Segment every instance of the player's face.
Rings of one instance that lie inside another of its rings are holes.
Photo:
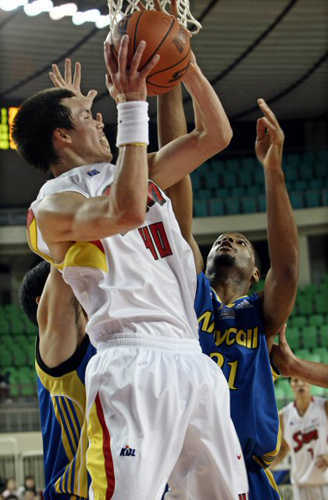
[[[293,377],[291,379],[291,387],[295,395],[295,397],[300,396],[308,396],[310,395],[311,385],[299,378]]]
[[[81,158],[82,164],[90,164],[94,163],[107,162],[112,160],[112,155],[108,141],[103,131],[104,127],[103,122],[94,119],[91,112],[91,106],[87,104],[85,100],[77,97],[63,99],[63,104],[70,109],[73,122],[75,129],[71,129],[67,132],[71,139],[71,147],[75,154]]]
[[[231,261],[231,264],[236,263],[250,269],[254,269],[255,263],[254,253],[250,242],[241,233],[226,233],[220,235],[214,243],[208,256],[207,263],[208,264],[215,261],[219,263],[222,262],[222,263]]]

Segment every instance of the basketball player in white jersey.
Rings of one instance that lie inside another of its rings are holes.
[[[295,396],[295,401],[289,404],[281,410],[280,415],[282,434],[282,446],[272,467],[278,465],[290,451],[292,460],[291,479],[293,487],[294,500],[328,500],[328,445],[327,441],[328,433],[328,401],[323,398],[311,396],[311,385],[299,378],[291,377],[291,386]]]
[[[227,145],[231,137],[231,129],[219,99],[193,59],[185,78],[185,84],[194,101],[196,129],[147,157],[148,127],[146,77],[158,60],[154,58],[142,71],[137,70],[145,45],[139,45],[130,68],[126,69],[128,37],[123,37],[117,67],[113,61],[110,45],[106,45],[105,56],[108,72],[107,85],[111,95],[118,103],[118,128],[117,145],[120,149],[118,165],[109,164],[112,156],[101,121],[92,119],[91,108],[94,93],[84,97],[63,89],[44,91],[26,101],[17,114],[13,133],[20,153],[34,166],[51,170],[56,178],[44,184],[36,201],[32,203],[28,218],[28,239],[32,249],[59,269],[89,317],[87,331],[98,352],[88,364],[86,380],[89,447],[87,457],[88,467],[92,480],[89,498],[123,500],[160,499],[168,478],[183,490],[187,499],[244,499],[249,491],[240,445],[229,415],[229,392],[224,378],[217,366],[201,353],[197,335],[197,322],[193,307],[195,288],[195,270],[191,251],[182,237],[168,200],[160,189],[166,189]],[[154,180],[147,182],[148,167]]]

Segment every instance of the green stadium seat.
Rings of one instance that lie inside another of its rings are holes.
[[[327,283],[328,285],[328,273],[326,273],[322,278],[322,283]]]
[[[324,162],[328,162],[328,150],[324,150],[322,151],[318,151],[317,154],[318,159],[324,161]]]
[[[251,196],[256,196],[262,193],[262,188],[258,185],[254,185],[253,183],[253,185],[246,187],[246,195]]]
[[[253,177],[255,184],[261,186],[261,188],[264,184],[264,173],[262,165],[261,167],[256,167],[253,171]]]
[[[316,163],[314,167],[314,172],[315,178],[317,178],[326,179],[328,174],[328,167],[326,163],[320,161]]]
[[[240,163],[238,159],[228,159],[230,160],[226,160],[226,167],[229,171],[234,172],[238,172],[241,168],[241,167]]]
[[[312,353],[318,356],[319,360],[319,362],[325,362],[325,359],[328,355],[328,351],[326,347],[317,347],[312,350]]]
[[[285,178],[286,182],[293,182],[298,180],[298,178],[297,167],[292,165],[285,165],[284,170]]]
[[[0,350],[0,368],[3,369],[8,367],[12,367],[13,363],[12,353],[11,352],[7,347],[3,346],[2,346]]]
[[[309,317],[309,324],[310,326],[321,327],[324,323],[324,316],[321,314],[314,314]]]
[[[317,285],[315,284],[310,284],[300,288],[300,290],[301,294],[313,298],[316,294],[318,290]]]
[[[326,294],[327,299],[328,301],[328,282],[324,281],[322,281],[318,286],[318,292],[321,294]]]
[[[309,361],[318,363],[321,362],[321,356],[319,354],[312,352],[313,353],[309,353],[308,357],[306,359]]]
[[[324,183],[322,179],[318,178],[314,178],[309,181],[309,188],[312,189],[322,189],[324,187]]]
[[[318,207],[322,205],[322,200],[321,191],[319,190],[307,190],[304,192],[305,200],[305,204],[307,208],[309,208]]]
[[[244,157],[243,159],[242,157],[240,162],[242,167],[246,169],[249,168],[249,169],[253,169],[256,165],[256,161],[254,157]]]
[[[311,298],[306,295],[304,295],[300,294],[296,301],[297,303],[298,311],[300,315],[309,315],[313,313],[313,303]]]
[[[322,325],[319,330],[319,335],[321,339],[321,346],[326,347],[327,349],[328,345],[328,325],[326,324],[324,325]]]
[[[294,394],[292,390],[290,385],[289,380],[281,380],[280,385],[281,388],[283,389],[285,398],[289,399],[290,400],[294,399]]]
[[[207,202],[204,200],[194,200],[193,205],[193,209],[194,217],[204,217],[208,216],[208,211]]]
[[[223,186],[226,187],[235,187],[237,184],[237,177],[235,172],[227,170],[223,176]]]
[[[315,298],[314,305],[315,303],[315,309],[317,313],[326,314],[328,313],[328,301],[327,294],[325,293],[318,293]]]
[[[290,190],[297,191],[303,191],[307,189],[308,188],[308,184],[306,180],[297,180],[293,182],[292,189]]]
[[[296,165],[296,166],[300,164],[301,162],[301,157],[299,153],[290,153],[286,155],[286,162],[291,165]]]
[[[20,392],[19,377],[16,375],[18,374],[12,374],[10,377],[9,391],[10,397],[15,398],[16,398],[19,396]]]
[[[302,335],[303,347],[306,348],[314,348],[318,346],[317,331],[317,330],[315,326],[305,326],[302,330]]]
[[[245,192],[244,187],[240,186],[235,186],[230,189],[230,196],[235,197],[240,197],[244,196]]]
[[[239,171],[238,179],[239,177],[239,184],[246,187],[247,186],[251,186],[253,183],[253,179],[252,172],[249,170],[243,169]]]
[[[298,328],[294,327],[289,327],[289,325],[286,331],[286,337],[288,342],[290,346],[293,351],[299,349],[300,349],[301,345],[300,344],[300,336]]]
[[[199,189],[201,189],[202,185],[201,181],[201,177],[198,175],[194,175],[192,174],[191,176],[192,186],[194,190]]]
[[[322,362],[326,364],[328,364],[328,351],[327,349],[325,353],[322,353]]]
[[[299,175],[300,179],[309,180],[313,178],[313,175],[312,164],[307,162],[305,163],[303,162],[298,165],[299,173]]]
[[[291,203],[294,210],[295,209],[300,209],[304,208],[304,206],[303,193],[299,191],[291,191],[289,194]]]
[[[292,326],[297,328],[300,329],[301,329],[306,326],[307,322],[307,318],[304,316],[295,315],[292,319]]]
[[[212,195],[212,190],[208,189],[199,189],[198,192],[198,199],[203,200],[207,200],[212,198],[213,194]]]
[[[37,335],[38,331],[38,330],[37,326],[32,323],[29,320],[26,324],[26,334],[31,337],[35,337]]]
[[[211,171],[220,173],[224,173],[226,169],[226,166],[224,161],[220,160],[211,160]]]
[[[307,151],[302,154],[302,160],[305,162],[310,163],[314,163],[316,159],[316,153],[313,151]]]
[[[266,212],[266,196],[265,194],[261,194],[257,196],[258,205],[259,209],[259,212]]]
[[[2,315],[0,317],[0,337],[3,335],[8,335],[10,332],[10,324],[7,318],[3,312]]]
[[[311,394],[314,396],[322,397],[325,396],[325,389],[321,387],[317,386],[312,386],[311,389]]]
[[[241,198],[241,201],[242,213],[255,213],[257,212],[257,208],[256,199],[255,197],[245,196]]]
[[[16,367],[20,367],[25,366],[27,361],[26,356],[26,355],[22,349],[18,347],[16,347],[14,352],[13,355],[14,364]]]
[[[212,216],[220,216],[224,215],[224,201],[221,199],[211,199],[213,200],[209,200],[209,215]]]
[[[227,188],[217,188],[214,191],[216,199],[217,198],[219,198],[224,197],[222,198],[229,196],[229,189]]]
[[[218,172],[208,172],[205,178],[205,185],[207,189],[216,189],[220,184],[220,176]]]
[[[310,355],[310,351],[308,349],[304,348],[303,349],[297,350],[295,351],[295,355],[301,359],[307,360]]]
[[[225,200],[226,213],[229,215],[238,214],[240,214],[240,202],[238,197],[227,197]]]

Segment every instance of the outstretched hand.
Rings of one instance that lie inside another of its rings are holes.
[[[281,167],[284,139],[284,134],[275,115],[263,99],[258,99],[258,104],[264,116],[257,120],[257,134],[255,148],[256,156],[265,168]]]
[[[91,107],[92,103],[96,96],[98,92],[95,90],[90,90],[86,96],[82,95],[80,84],[81,86],[81,64],[78,62],[75,63],[74,74],[72,79],[72,63],[68,57],[65,61],[65,72],[63,77],[57,65],[52,63],[52,72],[49,72],[49,75],[55,87],[60,88],[64,88],[73,92],[77,97],[86,99],[86,104]]]
[[[106,76],[106,86],[112,98],[117,101],[120,95],[125,95],[126,100],[146,100],[147,96],[147,92],[146,79],[161,57],[157,53],[140,71],[139,68],[141,59],[147,43],[141,40],[136,50],[129,68],[127,66],[128,45],[129,39],[128,35],[124,35],[121,40],[118,55],[118,62],[116,63],[113,57],[112,46],[107,40],[104,44],[104,54],[105,62],[108,73]]]
[[[321,454],[323,455],[318,455],[317,460],[315,464],[322,472],[326,471],[328,467],[328,454]]]
[[[282,375],[286,377],[292,376],[291,369],[292,364],[296,358],[289,346],[289,345],[286,339],[286,329],[287,325],[285,324],[279,333],[279,344],[273,344],[272,347],[273,362],[277,367]]]

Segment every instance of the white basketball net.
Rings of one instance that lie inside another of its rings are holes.
[[[123,0],[108,0],[110,27],[111,28],[124,16],[140,10],[138,6],[139,0],[125,0],[128,5],[123,12]],[[197,34],[202,27],[200,23],[193,17],[190,11],[189,0],[178,0],[178,21],[185,27],[193,32],[193,34]],[[154,4],[152,0],[143,0],[144,7],[148,10],[154,10]],[[160,0],[163,9],[168,13],[170,8],[170,0]]]

